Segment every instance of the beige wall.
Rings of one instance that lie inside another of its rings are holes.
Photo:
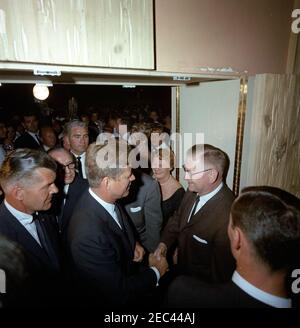
[[[266,73],[284,73],[285,71],[290,32],[291,14],[294,0],[155,0],[156,30],[157,71],[175,71],[195,73],[201,73],[199,67],[211,67],[215,68],[226,67],[231,67],[236,71],[241,72],[247,70],[249,74]]]

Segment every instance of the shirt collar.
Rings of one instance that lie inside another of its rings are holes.
[[[221,182],[218,186],[218,187],[214,189],[214,190],[207,194],[203,195],[200,196],[201,201],[205,203],[208,201],[220,191],[223,186],[223,182]]]
[[[85,160],[86,152],[85,152],[80,155],[75,154],[72,150],[71,152],[75,157],[76,158],[80,156],[80,160],[83,161]]]
[[[115,206],[115,204],[109,203],[103,200],[90,189],[92,188],[89,188],[89,192],[92,197],[106,209],[109,213],[110,214],[113,216],[114,216]]]
[[[38,131],[35,133],[31,132],[27,130],[26,131],[26,132],[36,139],[39,133],[39,131]]]
[[[9,212],[16,218],[20,221],[21,221],[28,224],[29,223],[31,223],[33,219],[33,216],[27,213],[22,212],[16,209],[9,204],[5,198],[4,203]]]
[[[266,292],[258,288],[251,284],[246,280],[236,271],[235,271],[232,277],[232,281],[240,288],[246,293],[256,299],[264,303],[276,308],[291,308],[291,299],[276,296]]]

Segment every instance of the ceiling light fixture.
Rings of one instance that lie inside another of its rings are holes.
[[[35,84],[35,86],[33,88],[33,94],[35,98],[42,101],[48,98],[49,95],[49,91],[48,87],[44,84]]]

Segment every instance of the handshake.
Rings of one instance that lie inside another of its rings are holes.
[[[161,277],[168,271],[168,263],[166,259],[167,247],[164,243],[160,243],[154,253],[149,254],[149,266],[157,268],[160,274],[160,278]]]

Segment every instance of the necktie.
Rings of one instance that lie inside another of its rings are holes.
[[[78,156],[77,159],[77,168],[79,177],[83,178],[82,168],[81,157],[82,156]]]
[[[117,219],[123,231],[124,231],[124,224],[122,216],[121,211],[116,203],[115,207],[115,211],[117,215]]]
[[[40,221],[37,214],[33,214],[33,219],[35,223],[37,231],[38,236],[42,247],[45,252],[49,258],[53,266],[57,269],[59,268],[59,265],[58,260],[50,241],[44,226],[43,225]]]
[[[200,196],[198,194],[195,200],[193,208],[190,217],[189,215],[188,223],[190,220],[194,215],[198,204],[200,200]]]
[[[123,217],[121,209],[120,209],[118,204],[115,204],[115,211],[117,215],[118,222],[119,222],[122,228],[123,236],[125,236],[125,239],[129,247],[130,250],[131,248],[131,244],[129,236],[125,227],[124,222],[125,218]]]

